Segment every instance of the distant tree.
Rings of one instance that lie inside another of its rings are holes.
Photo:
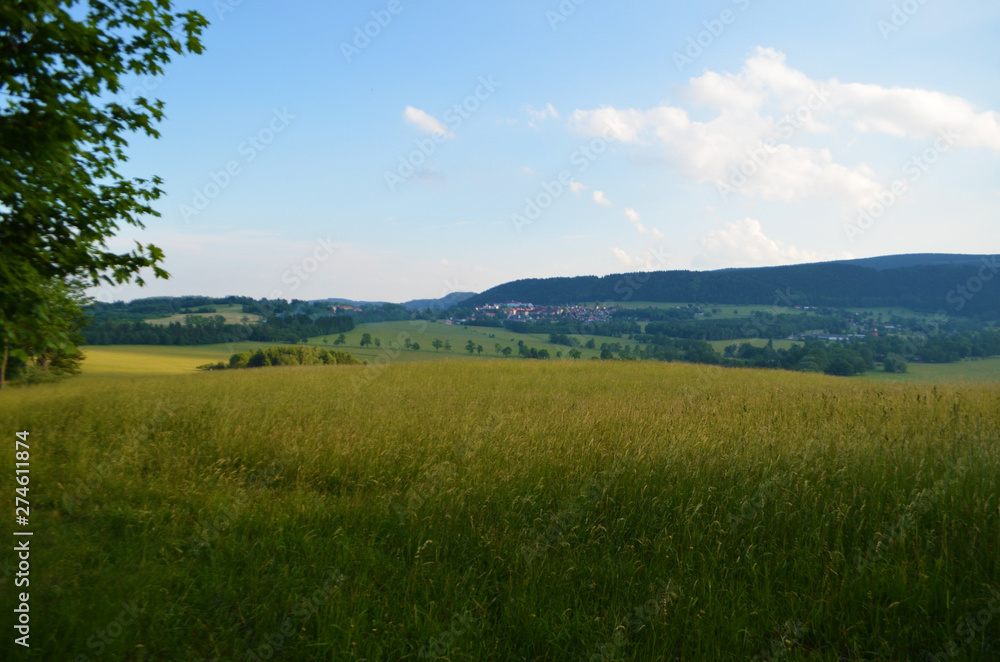
[[[556,354],[556,358],[561,359],[563,355],[563,352],[561,351],[557,351]]]
[[[884,371],[887,373],[907,373],[907,365],[903,357],[897,354],[889,354],[884,361]]]
[[[596,344],[595,340],[592,338],[585,343],[585,348],[590,349],[594,349],[596,348]]]
[[[849,360],[844,357],[836,357],[828,364],[824,371],[827,375],[842,376],[851,376],[855,374],[855,369]]]
[[[550,354],[548,350],[543,348],[543,349],[538,350],[537,354],[538,355],[532,358],[545,359],[550,359]]]
[[[445,340],[444,347],[445,350],[450,352],[452,348],[451,345],[450,340]]]
[[[444,342],[437,338],[435,338],[432,342],[432,346],[434,347],[436,351],[440,351],[440,349],[444,346]]]
[[[411,349],[414,351],[418,351],[420,350],[420,346],[419,343],[415,342],[413,344],[412,342]]]
[[[502,350],[502,345],[501,347],[500,343],[495,343],[494,350],[495,348],[495,356],[499,356]]]
[[[477,354],[480,355],[483,353],[484,349],[482,345],[481,344],[477,344],[476,349]]]
[[[407,349],[411,349],[413,345],[413,340],[412,342],[411,338],[407,337],[404,342],[404,347]]]
[[[574,359],[580,359],[582,355],[582,353],[577,349],[570,349],[568,353],[571,358]]]
[[[470,339],[467,342],[465,346],[466,351],[471,354],[475,353],[476,345],[474,341]]]
[[[506,358],[506,357],[510,357],[512,354],[512,349],[508,346],[509,347],[504,347],[501,351],[502,355]]]
[[[334,345],[341,345],[346,343],[346,338],[345,334],[342,333],[338,335],[338,336],[334,342]]]
[[[602,360],[606,360],[613,359],[613,354],[610,349],[606,347],[601,350],[600,357]]]
[[[362,336],[360,343],[360,347],[366,347],[372,345],[372,338],[370,333],[365,332]]]
[[[258,349],[249,359],[246,364],[248,368],[264,367],[270,365],[269,359],[262,349]]]
[[[374,343],[377,348],[381,347],[381,342],[379,338],[374,338]]]

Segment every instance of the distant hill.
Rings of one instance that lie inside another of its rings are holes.
[[[410,310],[433,309],[448,309],[477,294],[473,292],[453,292],[441,298],[435,299],[420,299],[408,301],[397,305],[401,305]],[[330,302],[338,302],[353,306],[361,307],[367,305],[386,305],[387,302],[360,301],[343,298],[328,298],[315,301]]]
[[[981,265],[984,258],[988,260],[990,256],[976,255],[952,254],[922,253],[924,254],[905,254],[838,261],[843,264],[851,264],[880,270],[884,270],[916,266],[967,265]]]
[[[884,258],[870,258],[879,268],[858,264],[854,261],[699,272],[691,271],[668,271],[610,275],[518,280],[492,288],[463,302],[463,307],[518,301],[546,305],[594,302],[637,301],[689,303],[715,303],[795,306],[799,305],[849,307],[902,307],[925,312],[945,311],[950,315],[972,315],[1000,319],[1000,263],[990,258],[971,256],[891,256]],[[979,271],[984,268],[986,263],[984,278],[980,280]],[[904,266],[891,267],[892,260]]]
[[[454,292],[438,299],[421,299],[409,301],[401,304],[411,310],[429,309],[440,310],[447,309],[459,304],[476,295],[474,292]]]
[[[383,301],[376,302],[372,301],[363,301],[344,298],[331,297],[330,298],[311,300],[311,302],[320,302],[341,303],[352,306],[361,307],[367,305],[384,305],[388,303]]]

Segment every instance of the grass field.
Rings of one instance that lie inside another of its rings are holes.
[[[714,318],[743,317],[750,317],[753,312],[774,313],[780,310],[774,306],[760,305],[706,304],[702,304],[702,309],[707,312],[711,312],[715,309],[719,309],[719,313],[712,313]],[[628,301],[630,302],[601,302],[600,306],[614,306],[632,310],[633,309],[653,308],[657,309],[686,308],[690,304],[682,303],[674,303]]]
[[[30,432],[32,648],[18,653],[25,660],[928,660],[996,660],[1000,654],[1000,385],[896,384],[766,371],[734,370],[679,364],[483,360],[399,365],[292,368],[69,381],[0,393],[0,430]],[[12,624],[13,590],[5,580],[2,609]],[[11,575],[17,559],[10,550],[0,557],[0,574]],[[7,471],[0,484],[11,495],[13,472]]]
[[[357,357],[370,362],[377,360],[389,360],[401,362],[472,358],[464,348],[469,340],[484,347],[484,352],[474,357],[496,357],[495,345],[499,343],[503,347],[510,347],[516,357],[518,340],[522,340],[526,345],[540,349],[547,349],[553,358],[561,351],[565,356],[570,348],[548,342],[549,334],[521,334],[498,328],[452,325],[441,322],[402,321],[362,324],[345,334],[346,344],[335,348],[347,350]],[[600,336],[575,336],[581,342],[582,360],[600,356],[600,343],[634,344],[626,339]],[[421,346],[419,351],[392,351],[389,347],[390,342],[400,344],[408,337]],[[379,339],[383,348],[360,348],[360,341],[364,333],[370,333],[373,339]],[[310,339],[310,343],[333,348],[337,333]],[[435,338],[451,342],[451,352],[444,350],[436,351],[431,344]],[[582,345],[593,338],[598,349],[594,350],[585,349]]]
[[[899,382],[912,382],[916,381],[925,382],[975,382],[990,381],[1000,383],[1000,357],[978,360],[966,360],[954,363],[942,364],[907,363],[907,372],[900,374],[877,372],[866,373],[864,377],[880,381]]]
[[[241,323],[244,318],[248,318],[252,322],[257,322],[262,318],[255,314],[250,314],[242,312],[242,304],[230,304],[213,306],[217,312],[213,313],[192,313],[197,317],[211,318],[217,315],[222,315],[225,319],[227,324],[236,324]],[[178,314],[166,317],[147,319],[146,321],[151,324],[165,325],[175,322],[185,323],[187,314]]]

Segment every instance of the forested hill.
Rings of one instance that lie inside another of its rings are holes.
[[[463,307],[473,307],[492,303],[529,302],[538,305],[553,305],[592,302],[648,301],[653,302],[803,305],[846,307],[877,307],[900,306],[923,312],[947,311],[949,315],[997,317],[1000,313],[1000,258],[983,258],[978,264],[913,266],[880,270],[847,263],[827,263],[700,272],[674,271],[518,280],[492,288],[463,302]]]

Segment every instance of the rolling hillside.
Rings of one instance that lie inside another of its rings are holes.
[[[944,311],[951,315],[998,317],[1000,310],[1000,287],[987,286],[1000,272],[1000,262],[990,257],[983,257],[973,264],[940,264],[879,269],[848,263],[824,263],[749,269],[732,269],[706,272],[674,271],[518,280],[492,288],[463,302],[462,306],[468,308],[493,303],[524,301],[540,305],[570,304],[596,301],[623,302],[634,300],[689,303],[708,302],[723,304],[795,306],[802,305],[848,307],[882,307],[899,306],[922,312]]]

